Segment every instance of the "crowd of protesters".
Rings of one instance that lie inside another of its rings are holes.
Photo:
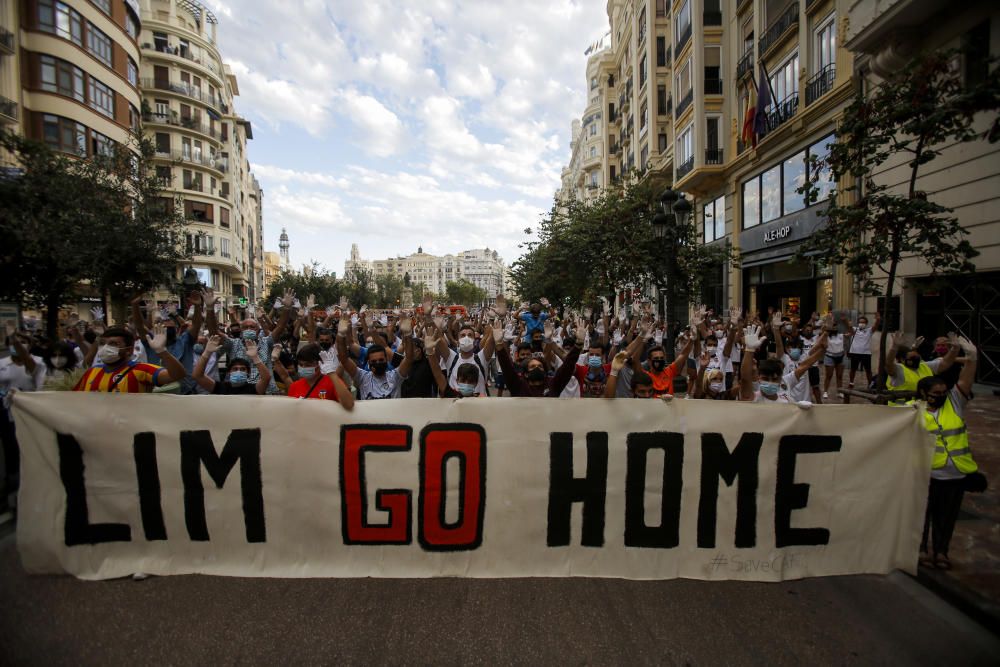
[[[372,310],[363,305],[318,306],[311,296],[303,304],[289,291],[267,313],[253,310],[245,317],[230,308],[226,322],[211,289],[190,293],[185,307],[147,308],[140,296],[131,301],[128,322],[106,328],[102,310],[97,308],[90,323],[74,317],[64,323],[61,339],[52,341],[21,331],[5,331],[8,355],[0,360],[0,389],[5,413],[0,417],[8,492],[17,488],[18,452],[9,407],[14,391],[63,390],[120,393],[163,391],[197,395],[269,395],[334,401],[350,411],[356,401],[397,398],[471,398],[476,397],[625,398],[690,399],[794,404],[803,410],[850,392],[862,371],[866,389],[874,387],[871,359],[880,322],[815,314],[805,319],[774,312],[746,315],[739,307],[720,314],[704,307],[693,308],[679,332],[653,317],[649,303],[637,302],[614,312],[606,300],[599,308],[559,313],[546,299],[509,309],[502,296],[493,306],[468,312],[427,302],[415,310]],[[964,491],[979,474],[970,452],[962,412],[971,395],[977,357],[975,345],[954,334],[936,339],[933,358],[921,358],[922,340],[896,332],[884,356],[889,389],[905,392],[894,403],[902,406],[914,398],[925,404],[926,426],[937,437],[922,555],[928,565],[949,568],[948,546]],[[847,388],[842,387],[845,356],[851,362]]]

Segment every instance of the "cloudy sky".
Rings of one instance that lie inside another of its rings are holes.
[[[281,227],[287,227],[291,242],[291,259],[296,266],[314,259],[340,274],[354,242],[366,259],[413,253],[421,243],[427,252],[440,254],[478,247],[497,248],[508,263],[517,257],[524,233],[551,204],[562,166],[569,160],[569,124],[586,106],[585,49],[608,29],[604,0],[422,0],[411,5],[383,0],[304,0],[292,3],[256,0],[207,0],[218,19],[219,50],[236,75],[241,94],[236,101],[237,111],[253,122],[250,163],[264,190],[265,249],[277,251]]]

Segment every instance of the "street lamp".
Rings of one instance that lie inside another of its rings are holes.
[[[657,239],[665,240],[670,247],[666,248],[665,274],[662,282],[658,287],[661,307],[660,311],[667,327],[667,340],[671,341],[667,351],[667,357],[673,359],[673,300],[672,296],[673,288],[672,282],[676,271],[676,238],[677,228],[684,226],[693,208],[684,195],[669,188],[662,193],[660,200],[662,211],[653,216],[651,222],[654,234]]]

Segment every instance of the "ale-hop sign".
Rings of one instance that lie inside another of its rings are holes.
[[[805,577],[915,569],[933,446],[916,410],[875,406],[817,406],[810,410],[784,405],[720,404],[709,401],[499,399],[361,401],[350,414],[334,403],[268,397],[72,394],[18,393],[13,406],[23,458],[18,543],[25,569],[34,573],[70,573],[87,580],[120,577],[139,571],[159,575],[187,573],[274,577],[593,576],[644,579],[688,578],[775,581]]]

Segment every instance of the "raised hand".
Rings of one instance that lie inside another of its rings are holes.
[[[964,357],[970,360],[976,360],[978,355],[978,351],[975,345],[967,337],[958,335],[953,332],[949,332],[948,336],[949,342],[952,346],[960,348],[964,352]]]
[[[306,311],[312,311],[316,304],[316,299],[314,294],[309,294],[306,301]]]
[[[178,304],[170,301],[167,305],[166,312],[167,316],[170,317],[176,316],[178,312]]]
[[[735,306],[729,309],[729,317],[731,322],[734,326],[738,326],[739,321],[743,318],[743,313],[742,308]]]
[[[549,318],[544,322],[543,327],[544,337],[546,341],[551,341],[555,330],[554,324]]]
[[[551,305],[548,299],[544,297],[541,297],[540,302],[540,303],[543,307],[547,308]]]
[[[581,318],[576,322],[575,335],[578,345],[583,346],[586,340],[587,328],[587,321],[585,318]]]
[[[153,332],[147,334],[148,341],[150,346],[155,353],[160,354],[166,350],[166,344],[167,336],[166,327],[161,324],[156,324],[153,328]]]
[[[320,352],[320,362],[319,367],[322,374],[327,375],[336,372],[338,360],[337,353],[335,349],[325,350]]]
[[[273,345],[271,352],[271,359],[272,363],[278,363],[280,359],[280,355],[282,351],[283,347],[280,343]],[[206,345],[206,351],[209,349]]]
[[[744,328],[744,346],[748,352],[754,352],[760,348],[767,340],[767,336],[760,336],[761,327],[754,325]]]
[[[92,315],[94,321],[104,321],[105,315],[103,308],[99,306],[91,307],[90,311]]]
[[[515,337],[515,325],[513,321],[508,322],[503,331],[503,338],[506,340],[513,340]]]
[[[349,333],[351,329],[351,320],[346,310],[342,312],[340,321],[338,325],[338,334],[346,337]]]
[[[776,331],[781,329],[782,325],[782,315],[780,311],[779,312],[775,312],[771,320],[771,324],[772,330]]]
[[[697,305],[692,311],[690,317],[690,323],[696,327],[700,327],[700,325],[704,323],[707,311],[706,307],[703,305]]]
[[[213,289],[207,288],[204,288],[201,295],[203,304],[206,310],[213,309],[217,301],[217,297]]]
[[[413,322],[410,316],[403,316],[399,321],[399,327],[402,338],[411,335],[413,330]]]
[[[283,308],[287,309],[291,309],[294,305],[296,300],[294,291],[291,289],[285,289],[281,298],[281,304]]]
[[[612,361],[611,367],[612,369],[612,373],[615,374],[623,368],[626,364],[628,360],[628,356],[627,352],[621,351],[616,354]]]
[[[654,333],[654,343],[657,345],[662,345],[664,336],[664,330],[657,328]]]
[[[250,360],[255,362],[259,360],[258,353],[258,345],[255,341],[251,340],[245,340],[244,343],[244,347],[247,355]]]

